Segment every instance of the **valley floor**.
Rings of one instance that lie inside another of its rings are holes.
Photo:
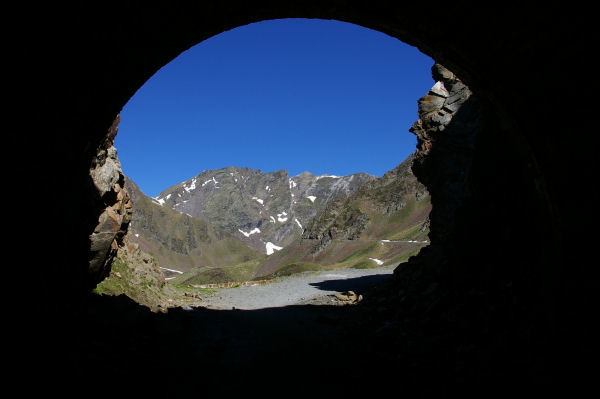
[[[300,303],[305,304],[323,304],[335,300],[329,297],[334,294],[352,290],[360,295],[364,290],[390,276],[397,264],[370,269],[346,269],[303,273],[277,278],[275,282],[271,284],[220,289],[212,295],[205,297],[196,305],[212,309],[242,309],[246,310],[286,306]]]

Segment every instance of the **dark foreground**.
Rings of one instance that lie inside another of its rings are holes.
[[[375,397],[381,394],[408,397],[522,397],[532,390],[540,395],[545,390],[543,381],[536,381],[536,376],[524,375],[509,357],[476,361],[484,367],[472,369],[469,348],[456,348],[447,331],[438,324],[427,323],[428,329],[406,326],[419,324],[394,321],[389,308],[372,296],[359,305],[337,306],[300,305],[253,310],[170,309],[167,313],[153,313],[125,297],[90,296],[84,309],[71,319],[51,322],[38,336],[41,347],[25,364],[26,372],[42,376],[36,383],[23,386],[27,391],[40,389],[46,392],[91,392],[105,396],[136,395],[220,395],[256,393],[269,396],[358,396]],[[464,359],[449,355],[458,351],[465,354]],[[340,283],[339,289],[350,288]]]

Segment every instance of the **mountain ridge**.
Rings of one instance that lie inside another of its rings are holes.
[[[257,251],[269,252],[273,248],[287,245],[303,232],[303,225],[332,200],[341,196],[348,196],[366,182],[377,178],[363,172],[346,176],[325,175],[317,176],[307,171],[291,178],[285,169],[280,169],[273,172],[265,172],[255,169],[229,166],[221,169],[205,170],[193,177],[170,187],[152,199],[158,204],[206,221],[233,234]]]

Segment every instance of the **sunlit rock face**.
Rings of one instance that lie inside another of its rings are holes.
[[[430,239],[440,245],[446,243],[451,246],[450,237],[453,233],[456,212],[466,195],[466,185],[473,159],[476,140],[483,127],[483,112],[479,101],[468,87],[450,71],[437,62],[432,68],[432,77],[435,83],[428,93],[418,100],[418,119],[409,130],[417,136],[417,152],[413,168],[415,175],[430,189],[434,206],[430,216],[431,224]]]
[[[90,285],[95,285],[110,273],[110,266],[127,231],[132,215],[132,205],[128,193],[124,187],[124,177],[114,144],[114,139],[118,130],[119,119],[118,115],[107,133],[106,138],[99,147],[95,157],[93,158],[89,174],[97,191],[95,194],[97,210],[100,213],[97,224],[89,237],[90,243],[90,257],[88,269]]]

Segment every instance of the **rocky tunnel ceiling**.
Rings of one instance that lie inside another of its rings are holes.
[[[183,51],[209,37],[238,26],[267,19],[288,18],[335,19],[378,30],[417,47],[450,70],[471,88],[485,109],[486,127],[478,139],[452,234],[452,245],[439,245],[440,253],[424,261],[426,274],[459,290],[473,286],[494,296],[494,282],[515,285],[515,335],[541,332],[530,352],[542,359],[552,342],[579,330],[582,338],[591,336],[584,319],[594,296],[591,285],[598,277],[585,260],[591,241],[595,199],[584,188],[596,181],[597,160],[593,146],[588,65],[589,39],[584,13],[572,5],[530,9],[486,4],[476,8],[465,2],[354,2],[338,0],[274,2],[269,0],[248,2],[231,0],[215,2],[87,2],[71,6],[54,4],[17,10],[12,14],[20,23],[9,46],[12,82],[10,90],[19,124],[11,131],[11,145],[20,155],[19,181],[37,176],[36,186],[25,186],[25,209],[33,210],[18,224],[21,237],[32,237],[25,227],[43,219],[47,225],[42,234],[26,241],[39,253],[59,262],[58,268],[36,258],[25,260],[32,282],[46,299],[42,307],[50,315],[76,306],[90,286],[87,268],[90,232],[97,221],[100,199],[90,185],[89,167],[120,109],[149,77]],[[395,284],[418,278],[418,274],[399,275]],[[446,164],[440,163],[423,172],[434,176]],[[584,338],[569,353],[571,358],[583,350]],[[556,346],[557,357],[567,356],[567,350]],[[449,198],[439,197],[433,205],[442,204]],[[475,300],[458,296],[455,302]],[[42,192],[43,206],[37,200]]]

